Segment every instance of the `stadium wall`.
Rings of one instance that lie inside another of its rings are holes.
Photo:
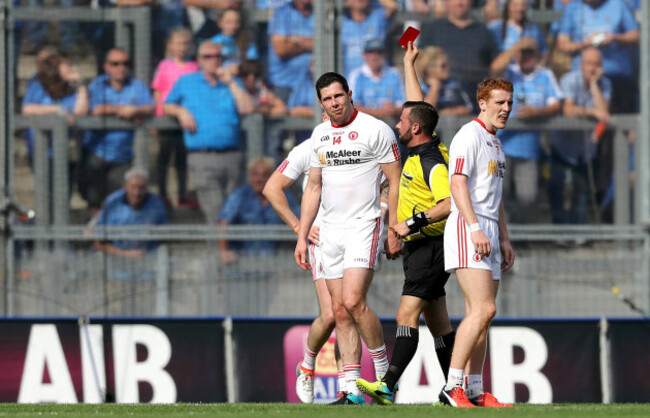
[[[208,318],[154,319],[143,318],[121,319],[5,319],[0,321],[0,368],[3,372],[0,381],[0,402],[90,403],[111,402],[125,403],[226,402],[297,402],[294,391],[296,363],[301,360],[310,321],[304,318],[286,319],[233,318],[214,317]],[[593,319],[537,320],[536,319],[496,320],[490,331],[488,352],[484,375],[486,388],[505,401],[540,403],[649,402],[650,396],[639,384],[650,366],[650,355],[646,349],[650,342],[649,324],[644,319]],[[401,377],[397,403],[433,403],[443,382],[443,377],[435,355],[432,338],[423,337],[413,361]],[[336,370],[333,351],[333,336],[318,355],[315,385],[316,402],[325,403],[336,397]],[[392,351],[396,326],[393,319],[382,320],[388,351]],[[373,380],[372,362],[364,348],[363,377]],[[428,335],[423,324],[422,335]]]

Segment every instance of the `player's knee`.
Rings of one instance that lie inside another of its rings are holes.
[[[334,328],[334,327],[336,323],[335,316],[334,312],[331,310],[327,312],[321,312],[320,317],[324,327],[329,328]]]
[[[484,326],[487,326],[493,319],[496,315],[496,305],[494,304],[486,304],[481,311],[481,322],[482,320]]]
[[[344,306],[347,311],[352,317],[356,318],[363,314],[368,308],[365,301],[359,299],[353,298],[346,298],[344,301]]]
[[[400,308],[397,312],[396,317],[396,321],[398,326],[408,326],[413,328],[417,328],[418,324],[419,314],[418,312],[413,312],[410,310]]]

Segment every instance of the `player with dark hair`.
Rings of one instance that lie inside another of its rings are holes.
[[[396,319],[398,327],[394,349],[388,371],[383,378],[373,383],[358,378],[357,385],[362,391],[373,398],[380,404],[392,404],[397,387],[397,382],[416,353],[419,340],[419,319],[422,314],[435,341],[436,351],[443,373],[447,373],[455,336],[448,315],[444,288],[449,276],[444,267],[443,235],[446,219],[450,212],[450,193],[448,177],[448,151],[434,132],[439,118],[437,111],[431,104],[423,101],[423,95],[416,77],[414,63],[418,54],[417,48],[409,41],[404,60],[407,98],[411,100],[404,103],[397,127],[400,142],[409,148],[409,156],[404,165],[400,183],[398,210],[398,223],[388,232],[404,240],[404,254],[403,263],[405,279]]]
[[[332,299],[332,307],[336,323],[336,332],[349,393],[340,400],[340,404],[364,404],[364,398],[355,383],[360,376],[360,364],[359,333],[365,342],[373,359],[376,375],[383,376],[389,368],[381,325],[376,315],[367,305],[366,296],[378,258],[383,226],[380,202],[380,188],[382,173],[386,176],[389,186],[389,226],[397,224],[398,183],[401,171],[399,149],[392,129],[383,122],[354,108],[352,101],[352,94],[344,77],[336,73],[326,73],[319,78],[315,85],[320,104],[330,119],[315,128],[311,137],[312,151],[308,183],[303,194],[299,232],[295,255],[298,265],[305,270],[311,269],[307,256],[309,232],[320,206],[321,214],[320,242],[323,274]],[[401,251],[401,243],[395,234],[389,234],[386,249],[388,258],[396,258]]]
[[[444,233],[445,267],[448,273],[455,272],[465,299],[466,315],[458,328],[446,386],[441,391],[439,397],[441,402],[454,407],[508,407],[482,388],[482,373],[487,344],[487,335],[490,324],[496,313],[495,301],[502,271],[507,271],[512,267],[515,255],[510,244],[502,198],[503,181],[506,171],[506,161],[502,146],[496,135],[497,129],[504,129],[513,106],[513,85],[504,79],[487,78],[478,85],[477,99],[480,110],[479,115],[460,129],[453,139],[450,148],[450,168],[451,210]],[[465,383],[467,392],[462,388]]]

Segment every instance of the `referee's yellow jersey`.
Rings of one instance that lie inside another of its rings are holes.
[[[403,221],[411,217],[416,213],[425,211],[435,206],[436,202],[451,196],[448,175],[448,151],[445,145],[441,143],[438,137],[434,134],[433,140],[424,144],[409,148],[409,155],[404,165],[400,181],[398,209],[398,221]],[[438,236],[443,235],[446,222],[446,218],[437,222],[431,223],[419,232],[405,237],[404,241],[408,241],[421,238],[425,236]]]

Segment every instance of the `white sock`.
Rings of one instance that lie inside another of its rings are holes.
[[[358,388],[356,384],[356,380],[361,377],[360,370],[362,365],[358,363],[352,364],[345,364],[343,365],[346,383],[346,388],[347,392],[353,394],[357,396],[362,396],[361,392]]]
[[[318,354],[308,349],[310,348],[306,348],[301,366],[305,369],[314,371],[315,367],[315,360],[317,355]]]
[[[338,371],[338,392],[347,392],[347,387],[346,378],[345,374],[343,370],[339,370],[341,371]]]
[[[382,346],[376,349],[369,349],[369,352],[373,361],[376,376],[379,381],[381,377],[385,376],[388,370],[389,366],[386,350],[386,346],[382,344]]]
[[[468,398],[473,399],[479,396],[484,393],[482,382],[482,375],[478,374],[474,375],[465,375],[465,387],[466,393]]]
[[[444,390],[450,390],[456,387],[461,387],[462,389],[463,383],[464,370],[460,369],[450,368],[449,370],[447,383]]]

